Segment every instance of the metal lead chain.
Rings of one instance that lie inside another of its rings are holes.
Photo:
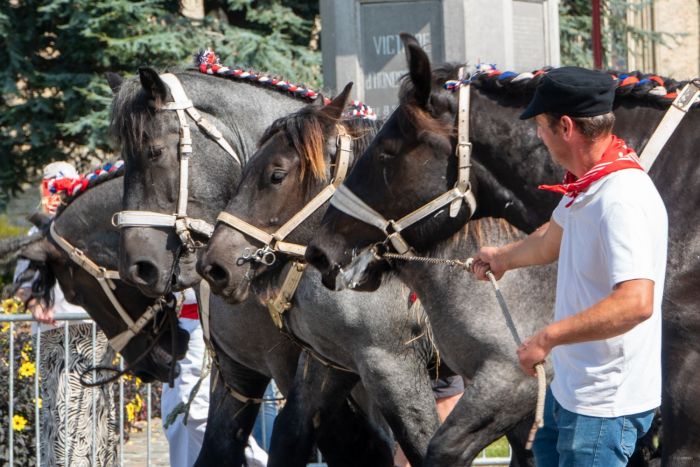
[[[386,252],[381,254],[375,251],[375,255],[378,259],[385,258],[396,260],[419,262],[430,264],[441,264],[454,267],[455,266],[461,267],[470,272],[473,261],[472,257],[465,260],[435,258],[429,257],[413,256],[401,255],[399,254]]]

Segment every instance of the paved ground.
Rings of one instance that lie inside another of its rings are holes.
[[[125,443],[124,452],[124,467],[143,467],[147,466],[147,436],[146,421],[136,423],[142,429],[131,433],[129,441]],[[162,424],[160,419],[153,419],[151,423],[151,467],[165,467],[169,466],[169,460],[168,445],[162,429]]]

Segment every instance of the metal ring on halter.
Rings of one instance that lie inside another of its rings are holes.
[[[115,212],[111,217],[111,219],[110,221],[113,227],[119,227],[118,223],[115,219],[119,216],[119,212]]]
[[[274,252],[272,251],[263,252],[261,257],[260,262],[267,266],[269,266],[273,265],[276,261],[276,256]]]

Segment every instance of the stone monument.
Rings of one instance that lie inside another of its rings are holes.
[[[355,82],[354,96],[375,108],[380,118],[386,118],[396,106],[399,80],[407,71],[404,52],[398,33],[405,32],[413,34],[428,53],[433,63],[452,62],[468,63],[473,66],[478,63],[492,63],[502,70],[531,71],[546,65],[559,65],[558,0],[320,0],[322,49],[325,88],[335,92],[351,81]]]

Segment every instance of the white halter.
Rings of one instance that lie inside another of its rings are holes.
[[[179,136],[179,158],[180,164],[179,187],[177,211],[174,215],[148,211],[123,211],[116,213],[112,223],[120,228],[129,227],[173,227],[184,245],[192,252],[195,244],[190,233],[194,232],[209,238],[213,231],[213,226],[202,219],[194,219],[187,216],[189,159],[192,152],[192,141],[187,116],[188,114],[203,132],[220,146],[241,166],[241,160],[229,143],[223,138],[222,133],[199,113],[187,96],[181,83],[175,75],[168,73],[159,76],[169,88],[174,101],[161,105],[157,110],[173,110],[177,112],[180,129]]]
[[[449,204],[449,214],[451,218],[457,216],[463,199],[468,205],[472,216],[476,209],[476,200],[471,190],[469,179],[471,165],[470,161],[472,146],[469,140],[469,119],[470,85],[463,83],[464,68],[459,70],[460,81],[457,144],[456,153],[458,160],[458,179],[453,188],[398,220],[388,220],[358,197],[345,185],[340,186],[331,200],[331,205],[345,213],[368,224],[375,226],[387,235],[387,239],[399,254],[408,254],[411,248],[402,236],[400,232]]]

